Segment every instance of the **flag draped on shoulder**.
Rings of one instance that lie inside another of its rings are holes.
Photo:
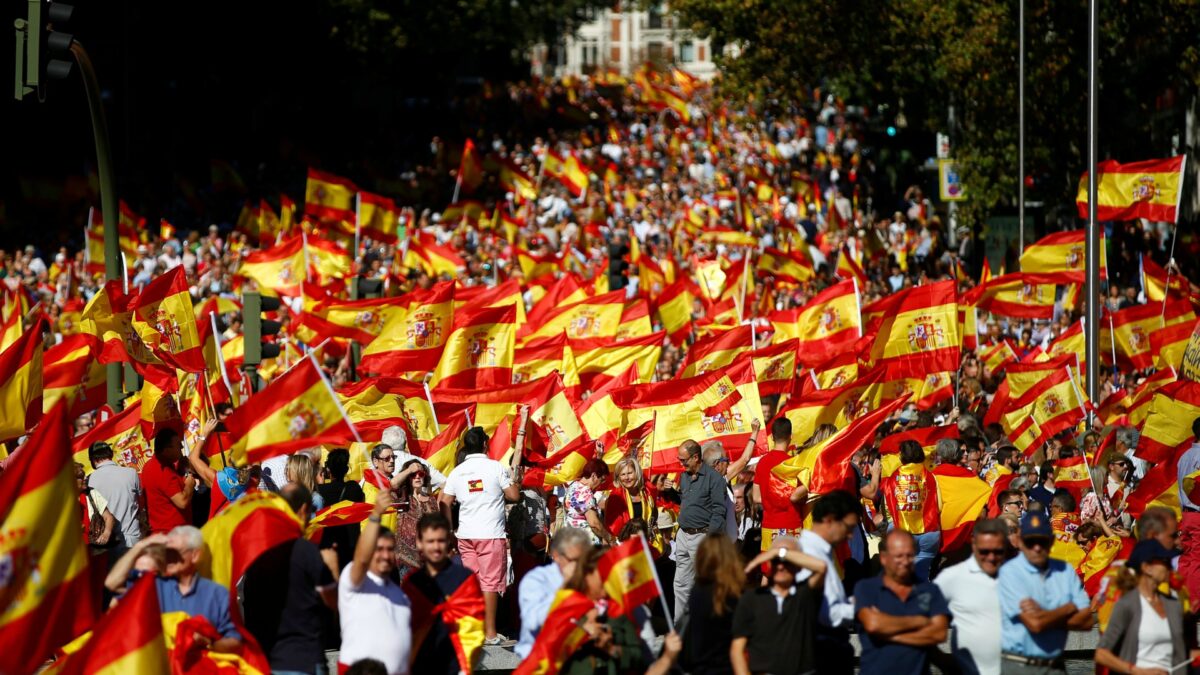
[[[100,594],[89,571],[87,545],[83,530],[69,436],[70,422],[62,405],[54,407],[10,460],[0,479],[0,557],[5,561],[4,583],[0,590],[0,653],[4,653],[4,670],[15,673],[32,673],[60,646],[78,637],[92,625],[99,613]]]
[[[225,421],[231,446],[226,449],[234,466],[240,466],[260,462],[269,458],[322,444],[337,444],[359,439],[353,426],[347,421],[336,397],[312,358],[306,358],[235,410]],[[206,442],[212,444],[217,435],[213,434]],[[208,448],[206,454],[217,454]]]
[[[942,464],[931,470],[937,487],[939,516],[942,535],[941,549],[943,553],[959,549],[969,544],[975,521],[986,507],[993,489],[969,469],[961,466]]]
[[[435,605],[407,578],[401,587],[414,603],[413,642],[411,652],[417,654],[431,624],[440,617],[448,632],[461,672],[469,674],[477,669],[483,654],[482,648],[485,640],[484,623],[484,597],[477,575],[472,572],[456,589],[447,595],[443,601]]]

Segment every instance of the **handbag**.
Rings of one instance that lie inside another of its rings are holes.
[[[87,540],[89,545],[100,546],[99,539],[104,530],[104,520],[96,505],[89,488],[86,494],[89,507],[89,517],[87,535]],[[110,540],[109,544],[113,543]]]

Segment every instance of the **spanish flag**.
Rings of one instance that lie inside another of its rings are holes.
[[[894,313],[881,318],[872,334],[865,338],[867,349],[862,357],[876,363],[901,357],[915,357],[932,372],[956,371],[959,367],[960,347],[955,282],[951,280],[912,288],[901,294]]]
[[[1108,314],[1107,319],[1101,319],[1101,345],[1115,344],[1118,367],[1136,370],[1150,368],[1153,364],[1153,355],[1151,349],[1151,334],[1181,323],[1194,326],[1196,318],[1190,303],[1184,300],[1169,300],[1162,304],[1157,303],[1133,306]],[[1101,350],[1106,362],[1111,360],[1108,350]]]
[[[692,318],[693,304],[695,297],[691,291],[691,286],[686,279],[682,279],[667,287],[654,301],[654,310],[662,327],[666,331],[671,342],[676,346],[682,345],[692,330]]]
[[[838,277],[845,280],[855,280],[860,287],[865,287],[868,281],[867,275],[859,264],[851,254],[849,248],[844,244],[840,250],[836,270],[835,272]]]
[[[643,298],[639,298],[631,302],[626,302],[622,310],[621,321],[614,339],[621,341],[636,338],[646,337],[654,331],[650,319],[650,312],[649,303]]]
[[[1178,380],[1177,373],[1174,368],[1167,368],[1159,371],[1148,377],[1134,389],[1128,398],[1127,415],[1127,420],[1126,424],[1130,426],[1141,427],[1149,412],[1154,393],[1166,385]]]
[[[542,254],[534,254],[518,244],[515,249],[518,264],[525,279],[530,280],[566,270],[562,258],[553,253]]]
[[[1151,258],[1143,254],[1140,259],[1142,287],[1148,302],[1162,302],[1172,293],[1176,293],[1185,298],[1189,291],[1189,280],[1177,273],[1171,275]]]
[[[560,377],[547,378],[553,384],[541,403],[532,403],[529,419],[534,428],[532,452],[526,451],[526,463],[536,467],[528,471],[524,479],[524,484],[547,489],[566,484],[577,479],[588,459],[594,456],[594,451]]]
[[[723,227],[711,227],[702,232],[699,237],[699,241],[721,243],[731,246],[753,247],[758,245],[759,241],[755,236],[746,232]],[[794,265],[787,261],[778,261],[780,272],[785,274],[794,273],[802,274],[799,268],[803,263]],[[762,270],[762,260],[760,259],[758,270]]]
[[[694,440],[700,443],[715,439],[731,447],[738,447],[749,439],[751,421],[761,418],[762,410],[752,362],[749,358],[737,360],[727,368],[694,377],[634,386],[611,393],[613,400],[625,413],[624,429],[631,429],[655,419],[655,428],[642,460],[642,469],[649,473],[677,472],[681,470],[675,451],[684,441]]]
[[[209,554],[201,559],[200,574],[232,591],[250,565],[263,553],[278,545],[303,536],[304,526],[285,500],[276,493],[264,490],[249,492],[223,509],[217,516],[208,521],[201,530]],[[231,595],[231,601],[236,602],[236,595]]]
[[[434,402],[437,407],[438,420],[445,424],[463,410],[474,409],[473,421],[475,425],[482,427],[486,433],[493,434],[504,420],[515,415],[520,405],[530,405],[532,419],[538,409],[556,396],[566,392],[561,379],[556,374],[530,382],[485,389],[439,389],[432,392]],[[564,427],[564,438],[572,431]],[[565,421],[568,426],[578,426],[569,422]]]
[[[612,469],[625,452],[617,448],[617,441],[623,434],[623,414],[612,398],[612,392],[626,388],[638,383],[636,367],[631,367],[623,373],[591,393],[589,397],[578,405],[576,409],[579,418],[589,438],[601,441],[605,448],[604,459]]]
[[[236,274],[244,278],[254,281],[260,290],[290,297],[301,296],[301,286],[306,276],[306,268],[303,236],[298,234],[266,250],[250,252],[244,256]]]
[[[106,369],[96,358],[98,348],[87,335],[78,334],[64,338],[62,342],[45,351],[43,358],[44,369],[42,375],[43,397],[43,413],[48,412],[60,400],[68,407],[68,416],[73,418],[96,409],[106,402]]]
[[[351,439],[359,440],[355,429],[346,419],[337,399],[312,358],[307,358],[287,372],[273,380],[270,385],[233,412],[224,422],[231,442],[228,451],[234,466],[242,466],[317,445],[344,443]],[[209,448],[206,455],[216,454]],[[213,436],[207,442],[211,447]]]
[[[56,675],[122,675],[126,673],[168,673],[170,668],[163,632],[163,624],[155,580],[151,575],[136,582],[115,607],[99,620],[82,646],[54,664],[53,671]]]
[[[1186,157],[1182,155],[1166,159],[1157,159],[1123,164],[1110,160],[1098,163],[1097,192],[1097,221],[1122,221],[1143,218],[1153,221],[1176,223],[1178,219]],[[1080,179],[1077,203],[1080,218],[1086,219],[1088,212],[1087,172]]]
[[[994,278],[987,283],[976,287],[964,295],[963,302],[967,304],[1000,316],[1020,318],[1041,319],[1052,319],[1054,311],[1056,283],[1069,281],[1065,278],[1056,278],[1057,275],[1036,275],[1025,273],[1013,273]]]
[[[1050,234],[1028,246],[1020,256],[1019,265],[1022,273],[1067,273],[1075,277],[1077,281],[1082,281],[1086,265],[1086,229],[1081,229]],[[1105,238],[1101,230],[1099,251],[1101,271],[1101,278],[1107,278]]]
[[[307,177],[305,193],[305,214],[320,222],[338,224],[355,222],[354,200],[358,189],[350,180],[310,168]]]
[[[768,395],[779,394],[790,390],[800,370],[799,359],[799,339],[793,339],[762,347],[748,353],[753,362],[760,395]]]
[[[48,322],[42,316],[25,332],[16,343],[0,353],[0,439],[14,439],[24,434],[42,419],[43,405],[43,335],[48,329]]]
[[[456,466],[463,436],[470,428],[467,413],[474,413],[473,408],[468,408],[451,416],[448,422],[442,427],[435,437],[422,445],[418,456],[424,459],[436,470],[447,476]]]
[[[579,276],[574,273],[567,273],[556,279],[540,274],[547,283],[544,295],[537,299],[528,315],[529,322],[536,324],[542,323],[553,310],[585,300],[589,296],[588,292]]]
[[[786,405],[777,412],[776,417],[786,417],[792,424],[792,442],[796,445],[803,445],[814,435],[818,428],[824,425],[836,425],[840,421],[857,418],[867,411],[862,401],[864,394],[883,379],[884,369],[877,368],[852,378],[846,378],[846,382],[831,388],[803,392],[789,399]]]
[[[788,283],[801,284],[811,280],[815,275],[811,260],[804,254],[793,252],[786,252],[773,248],[765,248],[756,265],[756,269],[759,274],[771,277]]]
[[[1025,420],[1031,420],[1041,433],[1034,443],[1045,442],[1055,435],[1076,425],[1085,417],[1085,401],[1069,366],[1056,369],[1009,406],[1001,423],[1015,445]]]
[[[645,336],[619,341],[604,338],[594,339],[572,340],[568,342],[581,389],[595,391],[630,368],[635,366],[639,383],[651,382],[660,357],[666,333],[660,331]]]
[[[403,265],[410,269],[422,271],[431,276],[436,277],[446,274],[452,277],[457,275],[460,270],[465,269],[466,263],[464,259],[448,247],[437,244],[434,237],[421,232],[417,237],[409,240],[403,258]]]
[[[1200,384],[1186,380],[1180,380],[1162,386],[1154,393],[1137,448],[1137,457],[1151,463],[1175,465],[1179,453],[1187,448],[1192,441],[1192,422],[1200,416]]]
[[[383,327],[379,337],[371,342],[363,351],[360,367],[364,372],[397,374],[407,372],[429,372],[435,368],[441,356],[446,339],[452,329],[454,282],[440,282],[428,290],[414,291],[410,307],[406,313],[393,316]]]
[[[923,449],[928,462],[935,450],[938,441],[945,439],[959,439],[959,431],[957,425],[941,426],[922,428],[899,432],[888,436],[882,440],[879,449],[881,460],[883,476],[889,476],[900,467],[899,454],[901,441],[910,440],[917,442]]]
[[[494,286],[485,286],[481,285],[468,287],[456,286],[454,296],[454,306],[455,310],[465,307],[473,308],[514,306],[516,310],[516,322],[519,326],[527,321],[525,307],[519,282],[514,279],[509,279]]]
[[[1086,458],[1081,456],[1055,460],[1054,465],[1054,482],[1056,487],[1068,490],[1078,499],[1082,498],[1083,491],[1094,487],[1092,482]]]
[[[482,159],[472,140],[467,138],[462,151],[457,177],[465,194],[471,194],[482,184],[484,179]]]
[[[776,330],[772,342],[777,343],[795,338],[800,340],[799,353],[800,363],[809,367],[817,366],[839,354],[852,348],[854,342],[862,336],[862,321],[858,291],[854,281],[848,280],[831,285],[816,295],[804,306],[798,309],[780,311],[767,316]]]
[[[183,267],[182,264],[150,282],[131,305],[132,325],[144,344],[152,350],[163,362],[175,368],[191,372],[204,372],[205,366],[198,329],[193,311],[193,305]]]
[[[83,464],[86,474],[90,474],[92,470],[88,457],[88,448],[95,442],[103,441],[112,447],[114,454],[113,461],[119,465],[133,468],[139,471],[152,455],[153,451],[152,444],[145,434],[141,422],[140,405],[132,405],[101,420],[89,431],[72,439],[71,443],[75,461]]]
[[[579,198],[586,192],[589,181],[589,174],[576,155],[572,152],[566,153],[564,157],[550,150],[545,156],[543,170],[549,175],[557,179],[574,197]]]
[[[515,335],[515,306],[510,305],[494,308],[467,309],[454,313],[454,325],[430,382],[431,387],[439,386],[465,388],[502,386],[512,382]]]
[[[452,223],[457,224],[463,221],[470,222],[477,222],[485,213],[485,209],[482,203],[477,200],[468,199],[452,203],[448,205],[441,215],[441,221],[445,223]]]
[[[688,350],[684,363],[678,376],[684,378],[692,377],[724,368],[730,364],[740,355],[751,351],[753,344],[753,326],[743,325],[728,331],[699,340]]]
[[[353,340],[361,344],[369,344],[382,333],[385,325],[391,320],[404,316],[412,299],[410,295],[388,298],[372,298],[354,301],[329,299],[318,302],[311,310],[302,312],[297,324],[313,330],[318,340],[331,337]]]
[[[639,533],[637,537],[629,539],[605,552],[598,562],[598,568],[605,591],[610,601],[609,616],[631,615],[636,608],[662,595],[649,548],[643,534]]]
[[[969,469],[961,466],[942,464],[930,470],[937,486],[938,506],[942,539],[940,551],[944,553],[963,548],[969,544],[975,521],[987,506],[992,490],[990,486]]]
[[[904,397],[855,419],[849,426],[823,441],[803,450],[798,454],[776,465],[772,470],[773,474],[794,488],[798,481],[804,481],[811,494],[823,494],[835,490],[843,489],[853,492],[854,473],[849,461],[853,453],[872,441],[880,425],[908,401]]]
[[[985,347],[979,356],[990,373],[998,373],[1007,365],[1018,361],[1017,357],[1008,341],[1002,340],[989,347]]]
[[[532,200],[537,198],[537,192],[534,180],[530,177],[515,163],[510,159],[502,159],[500,165],[499,179],[502,186],[508,191],[512,192],[522,200]]]
[[[564,331],[571,341],[586,338],[613,338],[620,326],[626,292],[622,289],[582,300],[577,303],[558,308],[548,313],[539,325],[528,324],[522,327],[519,337],[525,341],[535,338],[552,336]]]
[[[320,540],[320,535],[325,528],[356,524],[360,524],[370,516],[374,508],[373,503],[361,502],[353,502],[344,500],[319,510],[308,523],[305,528],[305,538],[315,543]]]
[[[513,675],[556,675],[570,656],[588,640],[588,634],[576,623],[595,608],[594,603],[584,594],[563,588],[555,595],[546,618],[529,655],[513,670]]]
[[[484,596],[477,576],[472,572],[456,589],[447,595],[443,601],[435,605],[417,586],[406,579],[402,586],[406,594],[413,603],[413,642],[410,653],[418,653],[432,623],[439,615],[447,630],[462,673],[471,674],[480,665],[485,637],[484,628]]]
[[[314,235],[306,235],[304,240],[305,252],[308,265],[315,274],[319,284],[328,284],[331,280],[344,278],[350,275],[352,264],[352,257],[347,249],[334,241]]]
[[[92,626],[99,613],[100,594],[89,571],[87,546],[83,530],[68,433],[71,425],[62,406],[57,406],[43,419],[24,445],[10,456],[6,470],[0,476],[0,528],[5,534],[3,545],[5,568],[3,591],[4,603],[0,610],[0,650],[4,655],[4,670],[15,673],[34,673],[58,646],[70,642]]]
[[[1181,322],[1156,331],[1150,334],[1151,351],[1155,368],[1161,371],[1181,367],[1186,348],[1196,329],[1200,324]]]
[[[358,193],[358,223],[362,235],[375,241],[388,244],[396,244],[399,239],[398,231],[399,225],[399,210],[392,199],[368,192],[362,191]]]
[[[421,384],[395,377],[366,378],[344,385],[336,392],[339,400],[348,417],[364,441],[379,441],[384,430],[392,426],[403,426],[408,433],[408,441],[411,452],[417,453],[421,443],[433,438],[436,434],[434,418]]]
[[[15,309],[0,321],[0,352],[6,351],[10,347],[18,342],[23,332],[22,312]]]
[[[533,381],[549,375],[553,372],[564,372],[564,349],[568,349],[565,332],[555,336],[533,340],[521,347],[515,349],[513,361],[513,383],[516,384]]]

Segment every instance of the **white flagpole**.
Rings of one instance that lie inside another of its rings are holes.
[[[216,351],[221,370],[222,379],[231,396],[236,395],[230,381],[227,370],[227,366],[224,357],[216,320],[216,312],[209,315],[212,328],[212,336],[216,347]]]
[[[310,361],[316,370],[327,392],[337,407],[343,419],[349,427],[357,443],[363,443],[362,439],[353,423],[350,419],[328,380],[311,352],[304,360]]]
[[[432,419],[435,429],[435,433],[440,433],[440,426],[438,422],[435,406],[432,397],[429,382],[432,377],[432,373],[427,373],[423,381],[423,386],[425,394],[431,410]]]

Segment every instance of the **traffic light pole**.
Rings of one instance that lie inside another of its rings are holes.
[[[1094,404],[1100,400],[1100,358],[1098,350],[1098,343],[1101,330],[1099,261],[1100,257],[1099,245],[1100,241],[1097,219],[1098,105],[1098,0],[1089,0],[1088,7],[1089,62],[1088,69],[1089,90],[1088,101],[1088,147],[1087,151],[1088,171],[1088,201],[1085,251],[1087,276],[1085,285],[1086,317],[1085,333],[1086,339],[1087,396]]]
[[[105,278],[109,281],[121,279],[123,273],[118,229],[119,225],[118,204],[113,173],[113,163],[98,80],[90,58],[83,46],[76,41],[71,46],[71,52],[78,66],[86,93],[96,147],[97,168],[100,190],[101,211],[104,229]],[[107,399],[109,406],[116,410],[120,410],[120,404],[124,396],[121,364],[108,364],[106,368],[107,380]]]

